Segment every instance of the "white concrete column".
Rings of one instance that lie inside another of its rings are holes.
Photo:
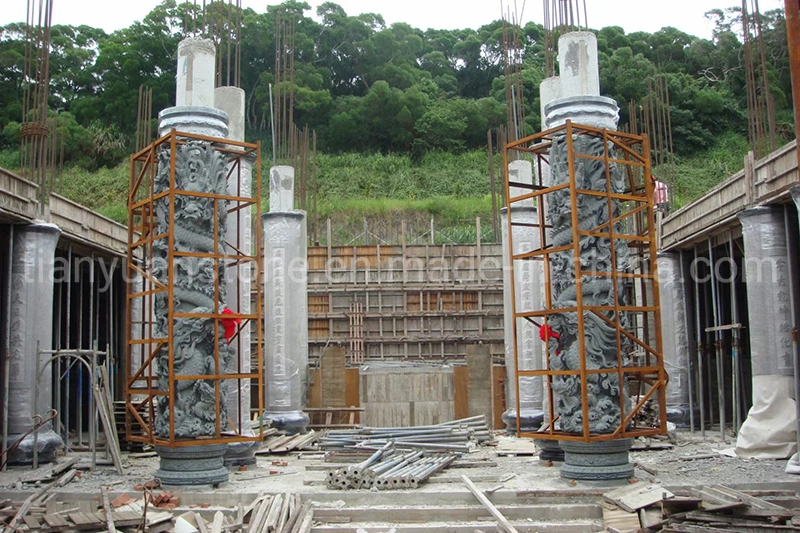
[[[794,380],[791,305],[789,287],[790,272],[788,264],[786,234],[783,209],[779,207],[758,207],[738,213],[738,217],[742,224],[745,256],[744,260],[747,288],[753,404],[739,432],[736,448],[737,455],[745,457],[772,458],[787,458],[796,450],[796,409],[794,397]]]
[[[269,207],[270,212],[290,212],[294,211],[294,183],[295,171],[293,167],[289,166],[275,166],[270,169],[269,196]]]
[[[32,417],[37,414],[46,418],[52,406],[52,365],[46,365],[51,356],[38,354],[37,350],[52,350],[53,308],[55,248],[62,231],[55,225],[41,222],[16,227],[14,234],[11,280],[11,294],[9,372],[8,438],[7,445],[15,442],[31,429],[35,422]],[[40,429],[36,437],[39,462],[52,462],[64,444],[60,437],[52,430],[52,424],[47,424]],[[26,437],[8,460],[12,463],[32,463],[34,446],[34,434]]]
[[[516,366],[521,370],[543,370],[543,343],[539,340],[538,328],[527,320],[521,319],[516,321],[516,363],[514,349],[514,325],[510,270],[504,268],[504,326],[507,411],[502,415],[508,431],[516,431],[518,415],[516,401],[517,381],[519,381],[519,408],[520,428],[524,431],[537,431],[543,420],[543,377],[522,376],[517,380]],[[519,260],[513,262],[514,276],[514,297],[518,311],[541,310],[543,306],[542,280],[543,276],[543,265],[541,261],[529,260]],[[527,252],[539,247],[539,229],[528,225],[539,225],[538,209],[532,206],[511,208],[512,222],[526,224],[525,226],[512,226],[512,241],[514,255]],[[511,264],[507,217],[507,210],[503,208],[501,212],[504,265]]]
[[[262,215],[264,250],[264,268],[265,408],[264,419],[268,419],[273,426],[292,433],[304,433],[310,420],[302,410],[306,402],[308,355],[307,266],[307,233],[305,212],[293,210],[294,168],[286,166],[280,166],[270,169],[270,212]]]
[[[560,87],[560,98],[576,96],[600,96],[599,69],[596,35],[588,31],[567,32],[560,36],[558,43],[558,56]]]
[[[176,82],[176,106],[195,106],[214,107],[215,74],[216,70],[215,64],[216,50],[213,40],[193,37],[187,37],[178,44],[178,60]]]
[[[666,390],[667,412],[668,420],[680,426],[689,426],[689,390],[691,386],[690,377],[689,343],[685,281],[682,276],[679,253],[663,253],[658,255],[657,262],[661,316],[662,344],[664,364],[669,376],[669,384]]]
[[[547,129],[545,107],[551,102],[560,98],[561,98],[561,82],[559,76],[555,76],[544,79],[540,84],[540,111],[541,129],[543,130]]]
[[[225,305],[236,314],[251,314],[251,282],[254,264],[246,261],[233,261],[226,268],[227,301]],[[237,87],[220,87],[215,89],[215,107],[228,115],[229,139],[241,142],[245,140],[245,91]],[[250,424],[251,390],[250,380],[236,380],[229,383],[225,393],[230,418],[243,435],[255,436]],[[250,206],[227,213],[227,241],[226,252],[233,255],[242,254],[254,254],[251,226],[252,216]],[[226,371],[230,374],[251,373],[251,330],[249,324],[242,328],[238,336],[229,346],[232,355]],[[228,180],[228,195],[246,198],[252,198],[252,160],[244,157],[240,163],[239,173],[235,172]],[[255,464],[256,442],[240,442],[229,444],[226,454],[226,464],[233,465]]]

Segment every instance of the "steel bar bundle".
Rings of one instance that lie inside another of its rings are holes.
[[[492,439],[492,434],[483,415],[435,425],[425,426],[382,428],[364,427],[348,430],[336,430],[330,431],[318,441],[322,449],[354,447],[369,449],[377,449],[385,446],[390,442],[394,442],[396,447],[407,449],[418,448],[431,450],[468,452],[478,444]]]
[[[447,467],[459,456],[455,453],[437,454],[428,455],[423,451],[403,452],[395,447],[394,441],[389,441],[367,459],[356,465],[343,468],[333,469],[328,472],[326,479],[327,486],[332,489],[342,490],[374,487],[379,490],[407,488],[416,488],[431,476]]]

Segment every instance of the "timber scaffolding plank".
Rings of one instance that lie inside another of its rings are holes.
[[[389,245],[329,247],[319,246],[308,248],[308,293],[309,357],[313,367],[326,345],[347,345],[346,360],[352,364],[361,362],[362,353],[355,353],[353,347],[363,348],[363,361],[422,361],[465,360],[467,346],[480,342],[489,345],[492,356],[498,358],[504,355],[503,312],[503,271],[502,248],[500,244],[447,245]]]
[[[661,228],[662,251],[673,251],[689,247],[693,244],[728,229],[740,226],[736,215],[743,210],[760,205],[791,202],[790,188],[798,183],[796,141],[792,141],[760,160],[754,160],[751,155],[745,156],[744,169],[725,180],[699,198],[668,216],[663,221]]]

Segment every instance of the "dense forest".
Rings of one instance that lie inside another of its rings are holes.
[[[241,87],[246,91],[248,140],[261,139],[269,150],[269,84],[274,83],[276,18],[295,19],[294,122],[317,131],[319,152],[342,158],[348,153],[409,156],[410,165],[421,164],[430,153],[458,155],[485,148],[487,130],[506,122],[506,83],[504,78],[503,23],[499,19],[476,29],[423,31],[400,22],[387,27],[379,13],[349,14],[332,1],[321,5],[313,17],[307,3],[289,0],[260,14],[248,8],[241,13]],[[65,161],[89,171],[119,165],[131,151],[136,119],[136,103],[140,84],[153,88],[153,106],[156,111],[173,104],[175,88],[175,55],[193,4],[166,0],[140,21],[110,34],[88,26],[53,26],[52,36],[50,109],[66,124]],[[656,33],[626,33],[620,26],[597,29],[602,92],[619,102],[622,124],[627,123],[628,103],[646,98],[649,80],[660,74],[667,77],[675,155],[683,161],[727,150],[724,145],[746,146],[747,104],[740,9],[727,7],[706,13],[716,26],[711,40],[701,39],[667,26]],[[10,24],[0,29],[0,166],[14,166],[19,140],[23,92],[24,24]],[[762,13],[762,32],[765,44],[770,90],[774,100],[778,133],[784,141],[793,137],[791,87],[785,21],[781,10]],[[538,86],[545,76],[544,27],[532,22],[519,29],[523,58],[521,72],[527,134],[540,129]],[[485,194],[488,184],[464,193]],[[454,194],[448,189],[433,194]]]

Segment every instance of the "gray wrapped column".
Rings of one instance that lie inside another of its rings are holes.
[[[787,244],[783,209],[779,207],[759,207],[741,212],[738,217],[742,225],[745,256],[744,260],[747,290],[752,378],[752,394],[753,404],[738,434],[735,453],[742,457],[767,458],[787,458],[796,450],[796,421],[791,306],[789,284],[790,273],[787,258]]]
[[[253,263],[248,261],[231,261],[226,270],[228,306],[234,313],[251,314],[251,283]],[[245,91],[236,87],[220,87],[215,90],[215,107],[228,114],[229,139],[242,142],[245,136],[244,120],[245,104]],[[231,386],[226,389],[226,403],[230,417],[243,436],[256,436],[250,424],[251,390],[250,379],[234,381],[239,387]],[[249,207],[229,212],[227,216],[227,241],[235,247],[228,246],[225,251],[232,255],[244,254],[249,255],[254,254],[251,226],[251,209]],[[249,325],[242,328],[235,341],[230,344],[231,360],[226,370],[229,374],[249,374],[251,370],[251,331]],[[246,157],[241,160],[240,178],[234,175],[228,181],[228,195],[252,198],[252,158]],[[255,454],[258,445],[257,441],[230,443],[225,458],[226,465],[247,465],[256,463]]]
[[[286,166],[277,166],[270,169],[270,212],[262,215],[262,231],[264,246],[264,299],[265,379],[265,411],[263,418],[270,421],[273,426],[291,433],[305,433],[310,418],[303,412],[307,382],[308,357],[307,290],[307,234],[305,212],[293,210],[294,194],[294,168]]]
[[[509,432],[516,432],[518,417],[521,431],[537,431],[543,421],[543,378],[538,376],[524,376],[517,379],[516,366],[521,370],[543,370],[543,347],[538,334],[538,328],[527,320],[521,319],[517,321],[517,362],[514,353],[514,326],[510,272],[504,268],[504,327],[506,379],[506,399],[507,409],[502,416]],[[543,273],[541,261],[529,260],[514,261],[514,297],[518,309],[542,309],[542,282]],[[512,226],[513,254],[518,254],[539,248],[539,234],[538,223],[538,211],[531,201],[520,202],[511,207],[511,221],[526,226]],[[533,184],[533,173],[530,161],[517,160],[509,163],[510,181]],[[504,207],[501,211],[504,264],[510,264],[507,211]],[[517,382],[519,382],[519,417],[517,411]],[[512,197],[529,191],[512,190]]]
[[[690,374],[689,343],[686,300],[679,253],[661,253],[657,259],[661,313],[662,345],[664,364],[669,375],[669,381],[666,393],[668,420],[681,427],[688,427],[690,419],[689,391],[691,386]]]
[[[52,350],[53,295],[54,289],[54,254],[61,231],[55,224],[36,223],[17,227],[14,234],[11,280],[11,294],[9,372],[8,438],[7,445],[13,444],[32,428],[35,422],[32,417],[37,414],[46,417],[52,406],[52,365],[44,366],[50,356],[40,356],[36,350]],[[53,431],[51,423],[40,428],[35,439],[32,434],[27,436],[8,460],[13,464],[28,464],[32,462],[35,441],[39,462],[52,462],[64,444],[60,437]],[[37,382],[37,367],[39,374]]]

